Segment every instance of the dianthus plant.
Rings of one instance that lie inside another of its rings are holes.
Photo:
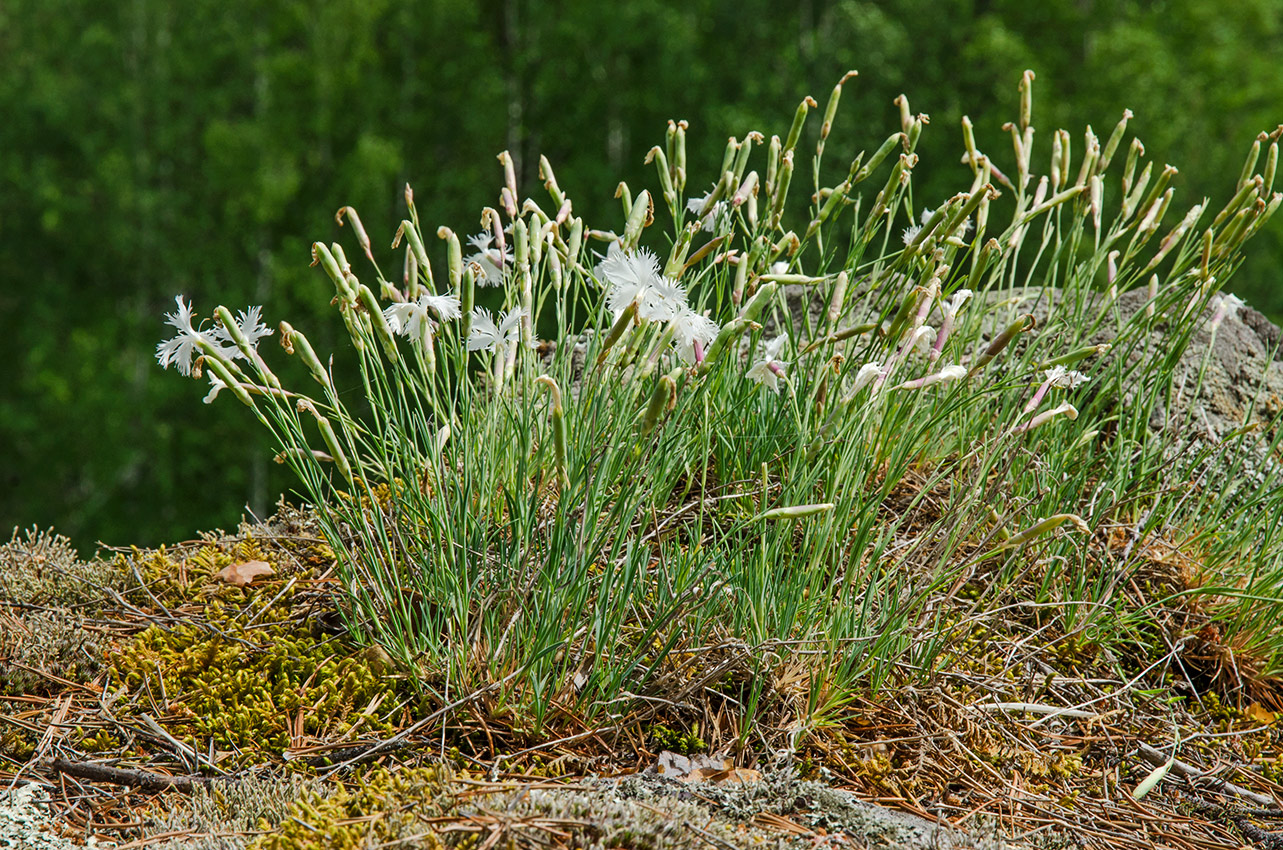
[[[687,124],[675,121],[645,159],[657,168],[655,190],[619,188],[622,227],[584,223],[542,158],[540,197],[522,199],[511,157],[500,154],[505,180],[479,234],[463,240],[445,226],[425,236],[407,186],[408,214],[390,244],[404,253],[403,272],[390,279],[353,208],[339,210],[372,271],[359,277],[341,244],[314,244],[313,261],[332,282],[366,396],[357,415],[303,332],[282,321],[276,339],[311,372],[314,388],[284,387],[257,346],[268,333],[255,306],[237,316],[220,306],[203,326],[181,296],[169,321],[178,335],[158,348],[159,361],[240,400],[268,428],[321,518],[339,564],[348,625],[359,638],[379,644],[444,702],[483,693],[492,711],[509,706],[537,727],[552,711],[599,719],[697,704],[714,688],[746,735],[756,707],[769,700],[798,728],[823,721],[854,691],[928,669],[942,650],[941,612],[985,563],[1013,582],[1023,563],[1042,563],[1039,606],[1061,600],[1064,631],[1099,624],[1113,586],[1095,580],[1102,528],[1142,516],[1179,524],[1181,503],[1156,484],[1163,447],[1149,416],[1171,392],[1171,369],[1195,331],[1236,308],[1217,293],[1239,261],[1241,245],[1276,211],[1277,134],[1258,141],[1233,198],[1219,213],[1173,211],[1172,168],[1155,174],[1123,118],[1103,142],[1088,129],[1075,161],[1068,131],[1051,133],[1044,168],[1035,164],[1029,73],[1024,76],[1019,120],[1007,126],[1015,156],[981,152],[964,117],[959,192],[920,204],[911,191],[924,117],[898,97],[899,128],[823,182],[826,148],[846,77],[833,88],[817,132],[806,124],[815,100],[804,99],[784,135],[732,137],[712,178],[687,194]],[[1094,341],[1103,324],[1112,327],[1111,345]],[[1162,324],[1167,348],[1147,347]],[[809,189],[794,171],[809,164]]]

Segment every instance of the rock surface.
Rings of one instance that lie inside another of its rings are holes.
[[[1245,426],[1259,426],[1257,452],[1264,466],[1283,459],[1277,451],[1269,452],[1269,444],[1277,435],[1277,419],[1283,408],[1283,331],[1261,313],[1247,306],[1227,313],[1213,332],[1214,308],[1205,308],[1180,359],[1173,365],[1173,396],[1156,404],[1150,420],[1152,430],[1168,432],[1179,445],[1215,445]],[[1031,313],[1039,323],[1030,336],[1066,333],[1067,328],[1085,321],[1097,325],[1087,338],[1075,344],[1117,344],[1119,331],[1146,309],[1150,298],[1143,288],[1124,292],[1112,304],[1101,294],[1085,305],[1066,304],[1062,290],[1048,287],[1027,287],[990,293],[968,304],[962,312],[983,311],[981,338],[987,342],[1022,313]],[[1173,323],[1160,317],[1128,347],[1117,346],[1109,357],[1125,356],[1128,368],[1143,360],[1165,358],[1177,342],[1171,336]],[[802,320],[803,305],[809,303],[809,318],[814,327],[829,308],[824,293],[812,287],[789,286],[785,294],[795,328]],[[845,327],[874,318],[874,310],[861,308],[860,299],[869,297],[866,290],[854,291],[855,302],[838,326]],[[780,319],[773,317],[767,321],[767,334],[774,333]],[[941,316],[937,310],[928,318],[928,324],[938,325]],[[850,342],[853,347],[863,344],[859,335]]]

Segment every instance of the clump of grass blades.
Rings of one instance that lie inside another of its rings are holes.
[[[963,189],[929,212],[912,195],[916,143],[927,121],[899,97],[900,129],[827,180],[826,146],[846,76],[831,92],[814,152],[800,147],[813,99],[803,101],[786,136],[732,138],[705,196],[686,192],[686,124],[675,122],[646,159],[657,167],[658,192],[621,186],[622,228],[593,230],[577,216],[545,159],[539,164],[547,201],[520,198],[509,156],[498,209],[487,209],[470,257],[453,231],[439,228],[445,261],[434,266],[412,199],[392,247],[406,243],[401,280],[388,280],[354,209],[341,209],[374,273],[374,288],[358,279],[339,244],[314,246],[359,361],[368,413],[355,413],[302,333],[281,322],[280,342],[308,367],[319,391],[286,390],[258,351],[258,308],[200,330],[182,299],[159,357],[234,393],[274,435],[339,554],[351,630],[384,647],[445,702],[485,694],[490,711],[534,732],[558,712],[606,723],[650,705],[678,712],[713,695],[733,718],[731,735],[748,736],[759,712],[794,730],[826,722],[855,695],[946,664],[960,617],[1013,617],[1053,638],[1106,647],[1141,634],[1146,616],[1119,593],[1150,541],[1198,542],[1214,613],[1228,630],[1250,637],[1267,673],[1278,668],[1280,602],[1270,590],[1283,574],[1278,535],[1257,528],[1255,511],[1281,507],[1273,470],[1231,499],[1218,481],[1190,481],[1207,453],[1170,454],[1172,435],[1151,428],[1151,412],[1171,399],[1174,368],[1196,330],[1236,304],[1219,292],[1240,262],[1242,246],[1276,211],[1277,132],[1256,142],[1230,203],[1207,224],[1206,201],[1172,224],[1172,168],[1155,176],[1138,140],[1124,146],[1128,113],[1103,143],[1089,129],[1077,164],[1066,131],[1055,132],[1045,174],[1034,161],[1030,72],[1026,74],[1006,172],[977,147],[966,118]],[[814,191],[798,215],[795,166],[810,157]],[[1222,447],[1227,455],[1274,449],[1245,430]],[[660,218],[673,232],[657,256],[640,245]],[[1145,307],[1124,316],[1118,305],[1139,293]],[[1039,320],[1022,310],[1031,294],[1043,297]],[[1113,329],[1112,348],[1091,343],[1102,326]]]

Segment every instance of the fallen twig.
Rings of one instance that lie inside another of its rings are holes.
[[[1264,808],[1279,809],[1279,804],[1274,798],[1253,792],[1218,778],[1210,776],[1190,764],[1177,760],[1172,760],[1171,773],[1190,779],[1203,779],[1214,789],[1224,791],[1250,801]],[[1158,750],[1142,742],[1138,742],[1138,751],[1145,760],[1157,767],[1168,763],[1168,758]]]
[[[154,791],[173,790],[188,792],[197,786],[204,786],[227,777],[173,776],[135,769],[114,768],[105,765],[83,762],[73,762],[57,756],[50,762],[50,766],[59,773],[96,782],[102,782]]]

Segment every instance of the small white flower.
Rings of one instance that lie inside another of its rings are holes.
[[[1062,366],[1058,365],[1044,372],[1047,383],[1051,386],[1072,389],[1089,380],[1088,376],[1078,371],[1067,370]]]
[[[423,341],[432,333],[434,324],[428,312],[430,308],[443,320],[458,319],[461,315],[461,309],[458,297],[452,294],[440,295],[425,293],[414,301],[392,304],[384,310],[384,317],[392,333]]]
[[[504,276],[504,269],[510,266],[511,258],[506,248],[501,252],[498,246],[490,247],[494,239],[492,234],[484,232],[468,238],[469,243],[478,250],[467,258],[465,262],[476,264],[480,270],[475,282],[482,286],[497,286],[502,284]]]
[[[936,330],[930,326],[925,325],[915,330],[911,338],[911,346],[924,354],[928,353],[932,348],[937,336]]]
[[[787,363],[781,359],[789,340],[788,334],[782,334],[766,344],[763,353],[763,358],[745,373],[751,379],[766,386],[773,391],[779,392],[779,380],[786,377],[785,368]]]
[[[965,378],[969,370],[963,366],[955,364],[950,364],[943,367],[937,372],[918,379],[907,381],[898,385],[893,389],[919,389],[939,383],[955,381]]]
[[[779,361],[789,342],[789,334],[783,333],[766,344],[764,351],[764,356],[767,361]]]
[[[781,260],[772,264],[770,268],[770,273],[773,275],[782,275],[787,273],[789,268],[789,262]]]
[[[468,351],[493,351],[496,345],[510,342],[516,339],[524,312],[521,307],[504,312],[497,327],[490,311],[484,308],[476,308],[471,312],[472,329],[466,345]]]
[[[696,345],[703,351],[715,340],[720,329],[711,319],[686,307],[671,320],[674,331],[674,341],[679,355],[684,363],[691,364],[702,358],[702,355],[697,356]]]
[[[859,392],[864,387],[872,382],[882,374],[882,366],[876,362],[871,362],[863,365],[858,371],[851,391],[852,395]]]
[[[955,316],[961,308],[973,295],[972,290],[964,288],[954,292],[950,299],[944,306],[945,312],[951,316]]]
[[[1022,433],[1040,426],[1055,417],[1063,415],[1072,421],[1078,419],[1079,411],[1071,404],[1065,403],[1053,409],[1039,414],[1027,422],[1020,425],[1013,429],[1011,433]]]
[[[643,248],[634,253],[626,252],[616,243],[612,243],[605,258],[597,265],[595,272],[598,278],[609,283],[607,306],[618,316],[634,301],[638,301],[638,316],[655,321],[670,321],[679,315],[686,307],[686,293],[680,285],[660,274],[658,256]]]
[[[728,206],[726,201],[716,201],[704,215],[702,219],[702,231],[713,232],[717,223],[722,217]],[[693,197],[688,200],[686,206],[687,211],[698,216],[712,193],[711,191],[698,198]]]
[[[659,276],[659,259],[655,254],[645,249],[630,253],[623,250],[617,242],[611,242],[605,257],[594,269],[595,276],[609,287],[609,305],[617,314],[627,307],[643,289],[651,285]]]
[[[1236,295],[1226,293],[1214,297],[1211,303],[1215,311],[1211,324],[1211,330],[1216,330],[1225,319],[1236,317],[1239,309],[1246,306],[1244,301]]]
[[[668,321],[676,318],[688,310],[686,293],[683,287],[674,280],[664,277],[659,277],[645,290],[638,308],[638,316],[655,321]]]
[[[928,222],[935,211],[929,208],[924,208],[920,214],[920,219],[921,225],[925,226]]]
[[[204,397],[203,401],[206,405],[212,403],[220,391],[227,388],[227,384],[211,370],[207,373],[211,384],[211,388],[208,394]]]
[[[782,365],[771,361],[763,361],[756,364],[747,371],[746,376],[755,382],[763,385],[772,391],[779,393],[779,379],[786,376]]]
[[[211,345],[217,344],[212,334],[195,329],[192,324],[193,308],[184,302],[183,296],[179,295],[175,298],[178,308],[176,312],[166,314],[166,323],[178,330],[178,335],[172,339],[158,344],[156,349],[158,362],[166,369],[171,365],[176,365],[180,374],[187,376],[191,374],[192,362],[197,354],[198,344],[202,340]]]
[[[904,229],[902,233],[902,240],[905,246],[911,245],[921,231],[921,225],[914,224]]]

